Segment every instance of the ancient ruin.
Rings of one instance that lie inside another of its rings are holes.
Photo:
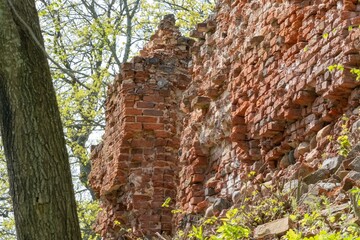
[[[341,134],[343,123],[350,129],[351,141],[356,142],[359,135],[360,83],[350,69],[360,67],[360,3],[356,0],[221,0],[217,4],[214,14],[204,23],[199,23],[188,39],[180,35],[173,16],[165,16],[157,31],[142,51],[129,63],[123,64],[121,72],[109,88],[106,109],[106,129],[103,142],[93,150],[90,183],[101,202],[102,210],[99,215],[96,230],[107,239],[115,239],[122,234],[117,222],[130,227],[141,236],[152,236],[157,232],[170,234],[175,228],[189,221],[194,214],[207,215],[217,214],[235,203],[240,196],[244,196],[252,189],[262,190],[262,184],[282,180],[289,182],[301,178],[308,185],[336,176],[339,188],[348,188],[358,182],[353,172],[358,170],[348,160],[338,156],[338,143],[329,139],[330,134],[334,139]],[[171,198],[170,205],[185,212],[174,217],[170,210],[161,206],[167,198]],[[253,182],[244,182],[250,171],[254,174]],[[344,113],[349,120],[342,119]]]

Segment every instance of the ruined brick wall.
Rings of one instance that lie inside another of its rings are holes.
[[[181,152],[180,161],[183,166],[180,176],[180,184],[177,205],[189,213],[203,213],[207,208],[207,216],[214,214],[234,203],[236,199],[252,191],[251,182],[245,182],[250,171],[255,172],[256,183],[270,182],[280,178],[289,179],[305,176],[316,169],[323,159],[325,153],[329,156],[336,154],[337,147],[334,142],[329,142],[327,135],[339,135],[342,113],[350,116],[349,127],[358,117],[360,84],[350,72],[351,68],[360,66],[360,43],[358,27],[360,23],[360,4],[356,0],[268,1],[227,0],[218,2],[216,12],[204,23],[198,25],[192,36],[199,39],[192,49],[193,58],[192,81],[185,92],[182,104],[187,112],[188,117],[181,140]],[[339,64],[346,68],[342,71],[328,72],[328,65]]]
[[[175,200],[178,174],[177,156],[179,147],[179,134],[182,126],[175,123],[182,120],[182,114],[178,107],[182,92],[190,81],[190,76],[187,69],[190,58],[189,45],[194,41],[181,36],[175,24],[174,16],[166,16],[162,21],[157,32],[138,57],[134,57],[130,63],[123,64],[121,74],[117,76],[113,85],[109,87],[106,105],[106,126],[104,140],[92,153],[92,172],[90,176],[90,184],[101,201],[101,210],[96,226],[96,231],[108,239],[116,239],[130,227],[138,236],[150,236],[157,232],[165,232],[170,233],[172,229],[172,216],[170,209],[162,208],[162,203],[169,197]]]
[[[194,45],[190,39],[182,37],[174,26],[174,19],[169,17],[164,20],[150,42],[141,53],[141,57],[135,57],[131,63],[124,64],[121,74],[110,88],[106,109],[107,124],[103,143],[93,150],[91,184],[101,200],[103,210],[98,219],[97,230],[109,238],[121,235],[114,220],[150,235],[157,231],[172,231],[170,209],[161,208],[161,204],[168,196],[176,200],[176,207],[186,211],[176,217],[178,225],[190,220],[191,214],[210,215],[215,214],[235,203],[240,196],[245,196],[256,188],[261,191],[261,185],[252,186],[247,174],[254,172],[253,180],[260,184],[303,177],[316,170],[325,158],[336,155],[338,147],[335,141],[329,141],[328,135],[336,136],[340,134],[343,114],[350,116],[349,127],[359,118],[360,84],[350,70],[354,67],[360,67],[360,5],[357,0],[238,0],[234,1],[222,0],[217,4],[215,13],[204,23],[199,24],[190,36],[198,39]],[[328,65],[341,64],[345,70],[329,72]]]

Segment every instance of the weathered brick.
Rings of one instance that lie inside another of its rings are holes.
[[[143,110],[143,115],[146,116],[163,116],[164,112],[163,114],[163,111],[154,109],[152,110],[147,109]]]
[[[136,122],[145,123],[154,123],[158,122],[159,118],[158,117],[144,116],[136,116]]]
[[[164,128],[164,124],[162,123],[144,123],[143,125],[143,129],[146,130],[163,130]]]
[[[133,108],[125,108],[124,114],[125,116],[134,115],[140,115],[142,114],[142,110],[137,109]]]
[[[142,130],[142,124],[140,123],[130,123],[126,122],[124,125],[124,128],[127,130],[134,130],[138,131]]]
[[[155,107],[155,103],[151,102],[137,102],[136,105],[138,108],[153,108]]]

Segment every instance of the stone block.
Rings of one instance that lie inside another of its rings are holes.
[[[330,173],[335,173],[340,166],[344,158],[341,156],[336,156],[338,157],[329,158],[324,160],[322,164],[321,169],[326,169],[330,171]]]
[[[314,184],[318,182],[319,181],[326,179],[330,177],[330,170],[321,168],[316,171],[304,177],[303,181],[307,184]]]
[[[211,99],[207,97],[202,96],[198,96],[194,98],[191,103],[191,107],[194,108],[198,108],[203,109],[208,108],[211,101]]]
[[[282,235],[286,233],[291,227],[291,223],[290,218],[286,217],[261,225],[257,226],[254,230],[254,238],[257,239],[262,239],[269,236],[273,236]]]

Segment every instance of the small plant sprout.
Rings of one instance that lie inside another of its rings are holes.
[[[354,68],[350,70],[351,73],[356,75],[356,81],[360,81],[360,69],[359,69]]]
[[[339,155],[346,157],[348,154],[351,148],[351,144],[349,138],[349,130],[347,126],[348,121],[349,119],[344,115],[342,118],[343,123],[341,127],[342,127],[341,135],[337,138],[337,142],[340,146],[338,151]]]
[[[168,197],[161,206],[165,208],[168,208],[170,205],[171,199],[172,198]]]
[[[252,177],[256,175],[256,172],[254,171],[250,171],[250,173],[248,175],[249,178]]]
[[[173,214],[184,213],[184,211],[180,209],[173,209],[175,210],[171,210],[172,215]]]
[[[203,226],[202,225],[198,227],[197,227],[193,225],[192,228],[192,230],[188,236],[191,237],[192,237],[198,240],[205,240],[206,238],[204,236]]]
[[[344,66],[340,64],[335,64],[328,66],[329,73],[330,72],[332,72],[336,70],[341,71],[345,70],[344,69]]]
[[[323,33],[322,37],[324,38],[322,39],[327,39],[329,37],[329,33]]]

